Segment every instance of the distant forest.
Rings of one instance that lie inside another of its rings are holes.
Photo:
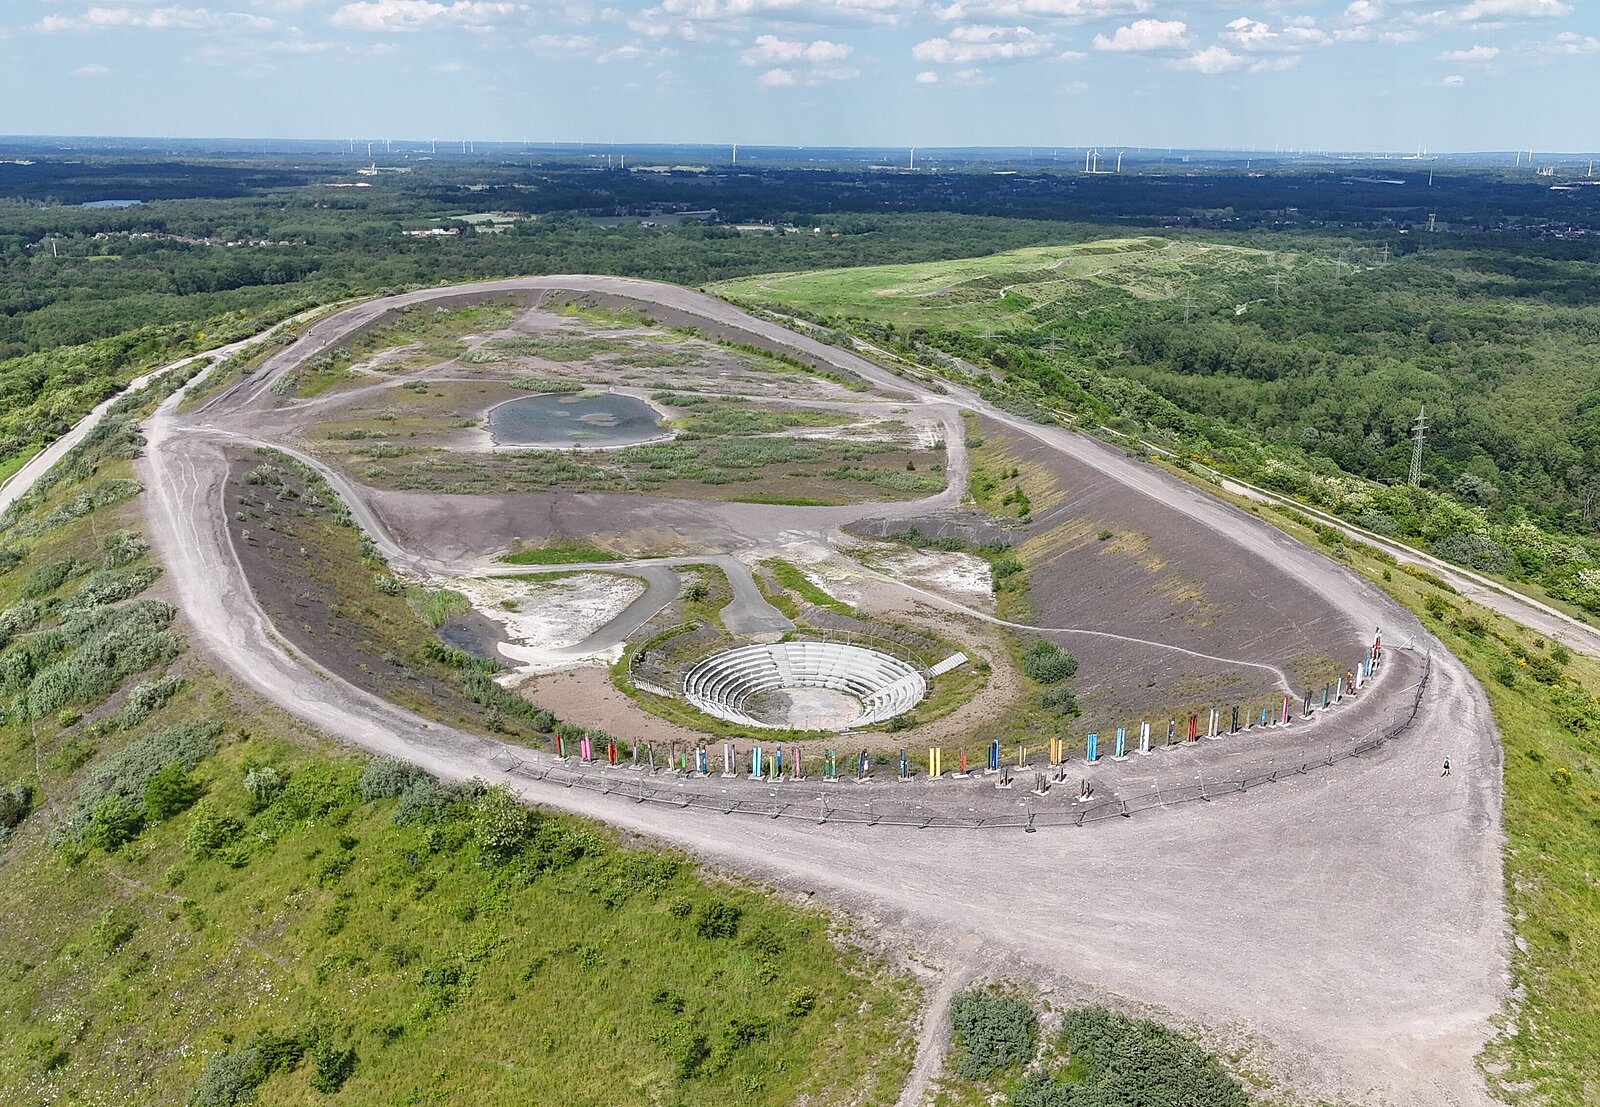
[[[354,163],[276,158],[193,161],[34,157],[32,165],[0,164],[0,477],[140,369],[307,307],[360,293],[481,277],[554,272],[619,273],[691,284],[762,272],[951,258],[1126,232],[1131,227],[1352,258],[1319,283],[1282,288],[1218,281],[1196,299],[1151,305],[1093,298],[1037,322],[1040,350],[1018,350],[1019,370],[1048,377],[1072,358],[1135,381],[1195,418],[1228,422],[1377,480],[1403,479],[1409,459],[1408,426],[1424,403],[1429,411],[1428,483],[1500,518],[1523,514],[1549,527],[1593,533],[1600,524],[1600,298],[1600,187],[1556,191],[1528,178],[1441,172],[1429,188],[1412,171],[1405,186],[1352,181],[1337,171],[1249,174],[1232,170],[1085,176],[1065,172],[916,174],[780,170],[656,173],[492,162],[418,163],[411,172],[355,178]],[[719,222],[644,227],[639,217],[715,208]],[[464,218],[482,212],[533,216],[484,234]],[[796,234],[740,233],[733,222],[788,225]],[[125,209],[80,206],[105,199],[145,201]],[[413,238],[403,232],[431,229],[457,233]],[[1425,232],[1429,213],[1448,229]]]

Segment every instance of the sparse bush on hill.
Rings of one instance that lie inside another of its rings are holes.
[[[1053,685],[1069,679],[1077,672],[1077,661],[1071,654],[1055,644],[1045,640],[1039,640],[1030,645],[1024,653],[1023,666],[1025,673],[1036,683],[1043,685]]]

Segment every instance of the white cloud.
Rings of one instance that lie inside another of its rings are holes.
[[[1251,72],[1277,72],[1286,71],[1297,66],[1302,59],[1297,53],[1278,57],[1261,59],[1254,62],[1249,67]]]
[[[1212,45],[1192,54],[1185,58],[1171,63],[1173,68],[1188,70],[1209,75],[1214,75],[1234,71],[1243,67],[1247,60],[1219,45]]]
[[[528,49],[539,56],[548,58],[593,56],[600,48],[600,40],[593,36],[575,35],[562,35],[545,33],[533,36],[527,42]]]
[[[1255,49],[1266,48],[1274,44],[1279,36],[1266,23],[1246,17],[1240,17],[1227,24],[1224,36],[1236,45],[1245,49]]]
[[[97,63],[92,63],[77,68],[72,71],[73,76],[81,78],[97,78],[112,75],[112,69]]]
[[[1446,51],[1440,55],[1440,60],[1465,63],[1488,63],[1498,58],[1501,52],[1498,47],[1481,45],[1475,45],[1470,48]]]
[[[937,72],[932,70],[927,70],[917,73],[914,79],[917,84],[934,84],[938,82],[939,76]]]
[[[741,54],[741,61],[747,65],[804,62],[817,65],[840,61],[850,56],[853,51],[851,46],[820,39],[808,42],[785,40],[770,34],[758,36],[754,45]]]
[[[1475,23],[1480,22],[1563,17],[1572,13],[1572,5],[1556,0],[1473,0],[1460,9],[1457,18],[1463,22]]]
[[[1181,47],[1188,43],[1186,23],[1176,20],[1166,21],[1151,19],[1140,19],[1127,26],[1118,27],[1110,38],[1098,33],[1093,40],[1096,50],[1119,52],[1148,51]]]
[[[1573,32],[1561,32],[1551,42],[1535,44],[1533,48],[1534,53],[1556,56],[1569,56],[1593,53],[1600,53],[1600,38],[1578,34]]]
[[[37,30],[50,32],[128,28],[194,30],[230,28],[247,29],[267,29],[276,26],[271,18],[235,12],[214,12],[206,8],[187,8],[175,6],[148,8],[93,6],[77,16],[47,16],[36,25]]]
[[[761,74],[758,81],[761,85],[771,87],[792,87],[798,84],[798,79],[792,70],[781,68],[772,68]]]
[[[827,25],[843,22],[894,24],[904,15],[920,7],[920,0],[662,0],[656,6],[644,9],[627,21],[635,31],[653,36],[671,35],[694,41],[715,37],[716,29],[730,30],[757,18],[780,19],[789,23]]]
[[[1463,86],[1466,82],[1466,78],[1458,73],[1444,77],[1439,83],[1441,87],[1451,88]]]
[[[978,87],[992,83],[992,78],[986,76],[981,68],[975,67],[970,67],[955,71],[952,75],[952,80],[958,84],[971,87]]]
[[[505,0],[455,0],[449,4],[433,0],[360,0],[343,5],[331,15],[329,21],[335,26],[352,30],[382,33],[413,32],[425,29],[453,26],[482,30],[526,9],[526,5]]]
[[[1362,25],[1374,22],[1381,16],[1382,12],[1381,6],[1371,0],[1353,0],[1344,11],[1344,21],[1349,24],[1356,25]]]
[[[1139,13],[1149,10],[1152,0],[953,0],[947,6],[932,8],[937,18],[951,22],[977,18],[1022,19],[1026,18],[1077,21],[1093,18]]]
[[[1053,47],[1053,36],[1037,33],[1026,27],[1007,28],[984,25],[969,25],[953,28],[948,37],[936,37],[916,44],[911,51],[914,60],[939,64],[969,65],[975,62],[1020,60],[1050,53]]]

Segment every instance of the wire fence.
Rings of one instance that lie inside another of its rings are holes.
[[[1431,651],[1418,681],[1404,690],[1414,692],[1408,708],[1393,715],[1389,725],[1339,751],[1329,745],[1324,756],[1304,756],[1287,764],[1275,760],[1243,766],[1227,778],[1156,789],[1138,796],[1073,799],[1069,810],[1036,806],[1031,799],[1020,800],[1027,810],[982,812],[970,806],[958,812],[951,801],[973,798],[972,789],[922,788],[913,803],[901,798],[881,802],[854,792],[844,796],[830,787],[850,780],[765,782],[765,795],[732,795],[727,788],[714,792],[688,786],[686,779],[702,784],[707,778],[689,778],[627,767],[608,767],[600,771],[573,770],[558,762],[528,761],[504,747],[490,760],[509,775],[659,805],[721,814],[859,825],[972,830],[1020,829],[1031,832],[1043,827],[1082,826],[1190,803],[1207,802],[1331,768],[1338,763],[1372,753],[1403,734],[1415,723],[1431,673]],[[737,791],[751,786],[735,781]]]

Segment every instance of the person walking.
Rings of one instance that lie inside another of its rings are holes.
[[[1447,777],[1451,775],[1451,765],[1450,758],[1446,756],[1443,762],[1442,777]]]

